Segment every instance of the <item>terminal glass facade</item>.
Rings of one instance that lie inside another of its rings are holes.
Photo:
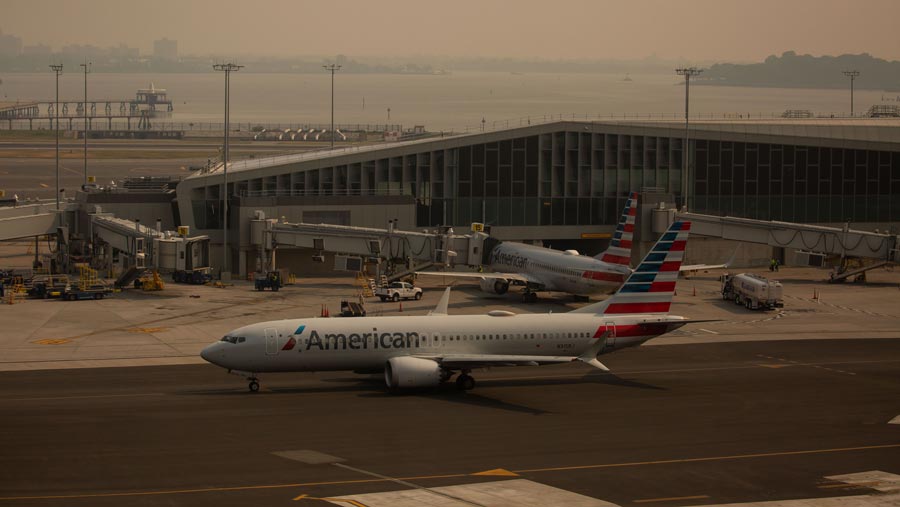
[[[693,212],[759,219],[806,223],[827,222],[886,222],[900,220],[900,152],[789,145],[697,140],[695,146]]]

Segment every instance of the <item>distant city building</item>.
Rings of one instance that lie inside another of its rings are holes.
[[[131,59],[135,59],[139,58],[139,49],[129,47],[123,43],[119,43],[119,46],[114,46],[109,49],[109,53],[112,58],[120,59],[124,60]]]
[[[91,45],[82,45],[74,44],[72,45],[64,46],[61,50],[61,54],[68,57],[89,60],[98,59],[106,54],[106,49]]]
[[[166,38],[154,41],[154,49],[153,54],[154,58],[162,60],[177,60],[178,56],[178,45],[176,40],[170,40]]]
[[[22,51],[22,42],[21,38],[11,35],[4,35],[0,30],[0,56],[18,56]]]
[[[22,54],[28,56],[46,56],[52,54],[52,47],[42,44],[38,44],[36,45],[30,45],[22,47]]]

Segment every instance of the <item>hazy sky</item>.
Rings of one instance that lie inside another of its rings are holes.
[[[754,61],[789,50],[817,55],[867,52],[886,59],[900,59],[900,38],[895,25],[900,16],[900,0],[352,0],[2,0],[0,30],[21,37],[25,45],[44,43],[56,49],[68,44],[90,44],[106,47],[123,42],[149,54],[153,40],[165,37],[178,40],[180,54],[214,54],[227,57],[248,54],[286,56],[345,54],[351,56],[411,56],[430,55],[564,59],[635,59],[654,54],[669,59],[682,57],[690,61]]]

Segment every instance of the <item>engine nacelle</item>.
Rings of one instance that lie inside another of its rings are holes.
[[[432,360],[407,356],[393,357],[386,362],[384,374],[386,383],[389,388],[404,388],[431,387],[439,385],[441,381],[442,372],[438,363]]]
[[[502,295],[508,291],[509,287],[509,282],[504,280],[492,279],[482,279],[480,282],[480,287],[483,292]]]

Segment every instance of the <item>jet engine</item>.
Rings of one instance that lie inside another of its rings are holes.
[[[432,360],[407,356],[392,357],[386,362],[384,374],[387,386],[392,389],[399,388],[433,387],[441,383],[442,371],[438,363]]]
[[[505,280],[491,279],[482,279],[480,282],[480,287],[483,292],[502,295],[508,291],[509,287],[509,282]]]

